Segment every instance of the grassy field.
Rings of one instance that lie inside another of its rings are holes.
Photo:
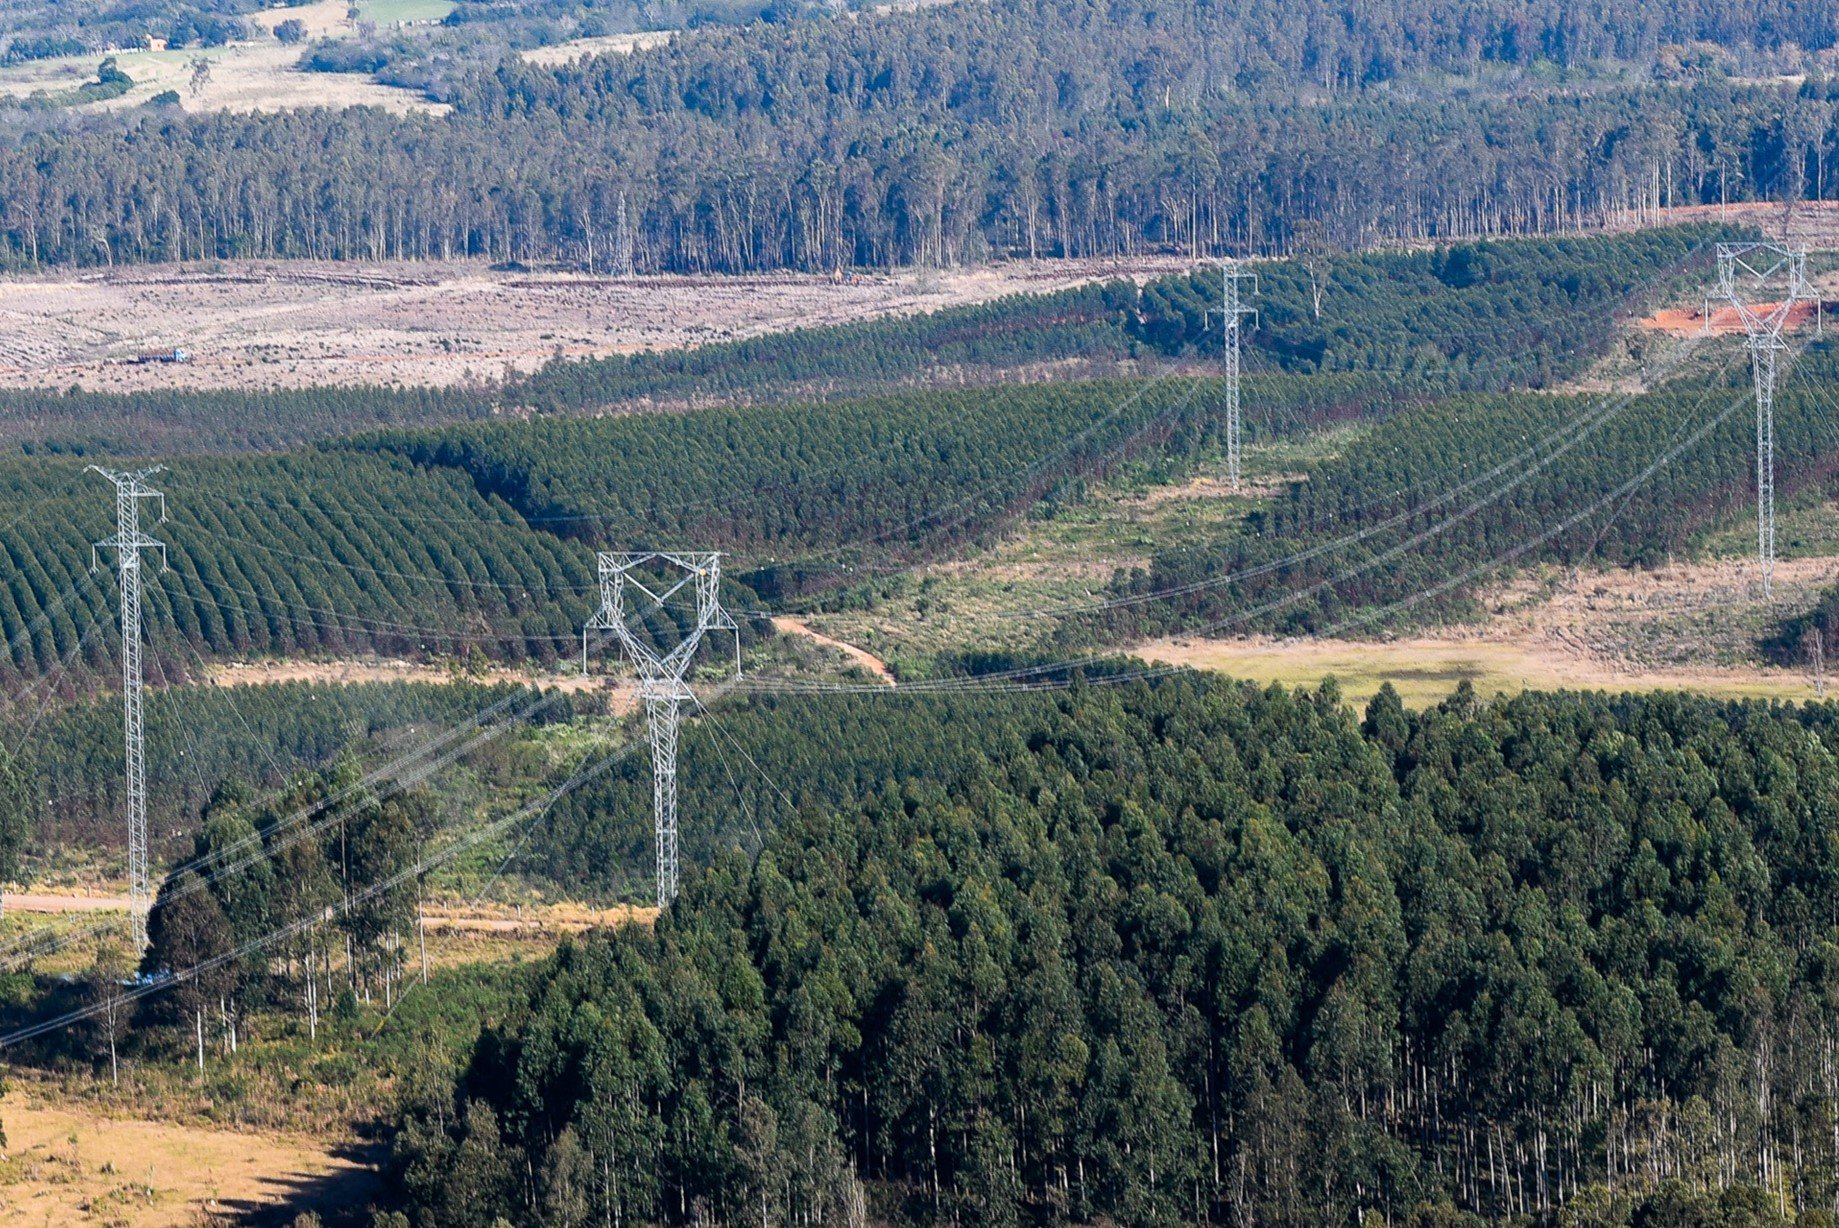
[[[447,0],[359,0],[361,20],[383,25],[398,23],[440,22],[452,11],[454,5]]]
[[[244,1219],[283,1206],[326,1213],[366,1203],[379,1185],[372,1157],[355,1141],[333,1141],[273,1132],[235,1131],[171,1122],[117,1117],[48,1086],[18,1090],[0,1102],[9,1147],[0,1165],[0,1225],[40,1226],[85,1223],[153,1228],[179,1228]]]
[[[274,25],[283,20],[302,20],[312,38],[345,38],[357,34],[342,0],[321,0],[311,4],[259,12],[249,17],[254,35],[250,40],[212,49],[126,50],[114,53],[118,66],[134,80],[134,86],[120,97],[75,108],[87,112],[132,109],[167,90],[178,92],[187,111],[271,111],[297,107],[374,105],[398,112],[445,109],[413,92],[382,85],[361,74],[302,73],[297,67],[303,48],[281,44],[271,36]],[[27,62],[0,68],[0,93],[22,98],[41,91],[52,95],[95,79],[102,55],[91,54]],[[438,19],[451,7],[442,0],[371,0],[364,19],[379,23]],[[194,90],[192,64],[201,57],[211,62],[210,80]],[[370,16],[368,9],[390,15]]]
[[[1047,611],[1093,602],[1118,571],[1144,567],[1155,550],[1215,540],[1244,516],[1356,437],[1363,427],[1347,426],[1246,448],[1242,490],[1235,494],[1227,484],[1224,457],[1208,456],[1173,474],[1158,465],[1132,464],[1114,478],[1015,526],[1002,540],[963,558],[901,573],[875,586],[870,607],[814,616],[806,620],[814,630],[855,645],[900,668],[920,665],[930,656],[969,647],[1025,650],[1038,647],[1051,635],[1055,620]]]

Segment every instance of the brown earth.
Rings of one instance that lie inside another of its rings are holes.
[[[573,273],[494,272],[485,262],[253,262],[121,267],[107,271],[0,278],[0,387],[43,387],[122,391],[172,387],[250,389],[363,384],[450,386],[496,381],[511,372],[533,370],[553,356],[588,357],[694,345],[779,331],[974,304],[1017,292],[1045,293],[1112,276],[1150,277],[1191,267],[1184,259],[1149,257],[1125,262],[1041,260],[941,272],[858,275],[651,276],[620,278]],[[190,364],[133,364],[133,355],[177,347],[192,353]]]
[[[1683,337],[1703,335],[1707,331],[1714,335],[1743,335],[1745,327],[1736,307],[1724,306],[1711,310],[1708,330],[1704,310],[1687,308],[1665,308],[1638,322],[1639,327],[1648,331]],[[1784,320],[1784,330],[1796,330],[1815,324],[1816,304],[1809,302],[1796,302],[1789,307]],[[1766,316],[1778,308],[1778,303],[1757,303],[1754,310]]]
[[[327,1212],[367,1203],[379,1186],[373,1158],[347,1143],[297,1136],[224,1129],[170,1122],[110,1118],[85,1105],[19,1090],[0,1103],[7,1139],[6,1159],[0,1163],[0,1225],[121,1225],[136,1228],[178,1228],[237,1220],[284,1205]]]

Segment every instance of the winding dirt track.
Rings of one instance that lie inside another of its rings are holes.
[[[774,616],[771,621],[775,630],[782,634],[798,635],[840,652],[871,675],[891,687],[896,685],[896,678],[887,663],[860,647],[818,632],[802,621],[792,617]]]

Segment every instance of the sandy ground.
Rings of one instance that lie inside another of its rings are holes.
[[[1483,695],[1557,689],[1624,691],[1687,690],[1718,696],[1807,700],[1817,696],[1816,680],[1809,672],[1750,663],[1712,664],[1710,623],[1729,623],[1732,613],[1761,612],[1753,562],[1732,560],[1652,571],[1586,572],[1565,581],[1553,593],[1531,592],[1532,581],[1523,581],[1492,596],[1496,613],[1483,624],[1438,634],[1383,641],[1249,637],[1225,640],[1161,639],[1131,650],[1149,660],[1216,670],[1258,682],[1312,685],[1333,674],[1352,703],[1363,703],[1388,680],[1413,707],[1436,703],[1466,679]],[[1775,610],[1805,609],[1819,589],[1839,579],[1839,558],[1777,561]]]
[[[779,615],[771,620],[775,630],[782,634],[798,635],[839,652],[874,677],[890,686],[895,685],[896,680],[889,666],[880,658],[857,646],[818,632],[801,620]]]
[[[1098,261],[1036,261],[924,274],[858,275],[843,281],[816,275],[594,277],[583,274],[496,272],[482,262],[423,263],[237,262],[210,265],[150,266],[0,279],[0,386],[128,391],[175,387],[252,389],[353,384],[464,385],[536,368],[556,354],[577,357],[630,353],[982,302],[1017,292],[1048,292],[1110,276],[1148,277],[1189,267],[1175,258],[1145,258],[1121,265]],[[134,354],[176,348],[188,349],[194,360],[187,365],[133,364]]]
[[[84,105],[84,112],[134,109],[162,91],[177,90],[187,111],[273,111],[303,107],[379,106],[399,114],[413,111],[440,113],[449,109],[414,92],[379,84],[362,74],[300,72],[297,66],[305,47],[282,45],[270,33],[276,23],[293,17],[306,23],[311,37],[347,37],[356,32],[346,17],[345,0],[320,0],[310,5],[252,13],[247,20],[263,32],[259,38],[218,48],[113,52],[120,67],[136,84],[120,98]],[[0,69],[0,92],[23,97],[39,90],[57,93],[94,80],[102,55],[87,55],[32,62]],[[192,91],[192,62],[201,55],[212,61],[209,81],[200,91]]]
[[[365,1203],[378,1184],[369,1158],[345,1145],[304,1138],[171,1123],[103,1118],[79,1106],[38,1099],[17,1090],[0,1103],[8,1144],[6,1161],[0,1165],[0,1225],[40,1226],[88,1223],[153,1228],[175,1228],[238,1218],[288,1202],[324,1210]]]

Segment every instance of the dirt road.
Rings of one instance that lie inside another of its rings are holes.
[[[896,684],[895,676],[885,661],[857,646],[818,632],[802,621],[792,617],[774,616],[771,621],[775,630],[781,633],[801,636],[839,652],[873,676],[891,687]]]

